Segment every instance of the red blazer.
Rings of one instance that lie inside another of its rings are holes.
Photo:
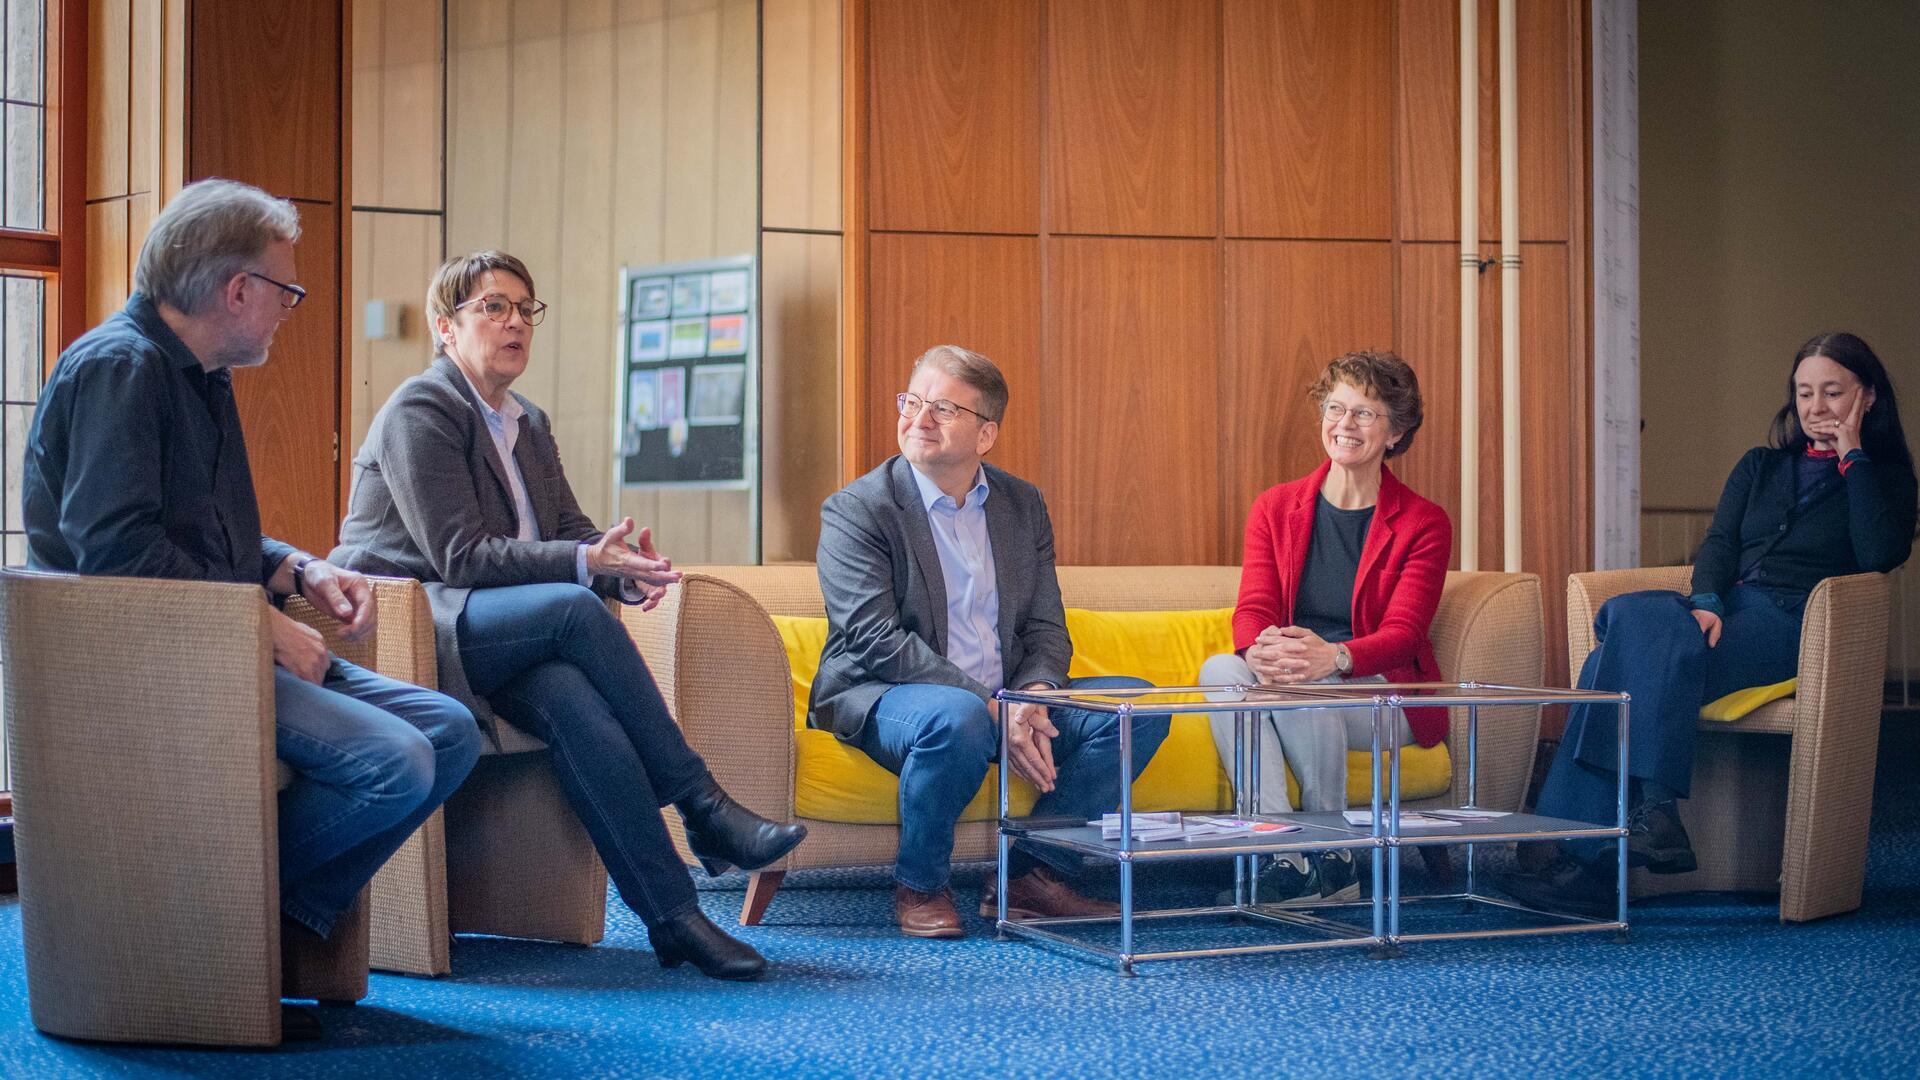
[[[1429,634],[1451,558],[1452,523],[1443,508],[1413,492],[1383,465],[1381,487],[1357,568],[1351,617],[1354,636],[1347,644],[1356,676],[1382,674],[1391,682],[1442,682]],[[1320,491],[1331,466],[1329,461],[1304,478],[1270,488],[1256,499],[1247,517],[1242,576],[1233,623],[1235,650],[1244,651],[1267,626],[1291,626]],[[1421,746],[1433,746],[1444,739],[1449,727],[1444,707],[1406,708],[1410,729]]]

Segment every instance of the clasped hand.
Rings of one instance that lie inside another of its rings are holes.
[[[625,517],[588,548],[588,570],[595,575],[609,575],[633,582],[643,593],[641,610],[652,610],[665,595],[667,587],[681,580],[682,574],[672,569],[671,560],[661,555],[654,547],[650,528],[640,528],[633,544],[626,543],[626,537],[634,533],[635,526],[631,517]]]
[[[341,636],[348,641],[358,641],[374,630],[377,618],[377,607],[371,585],[362,574],[335,566],[321,559],[308,561],[301,576],[301,595],[315,608],[342,623]],[[319,631],[277,610],[271,611],[270,624],[274,662],[304,680],[320,685],[331,661],[324,636]]]
[[[1335,673],[1337,649],[1312,631],[1298,626],[1279,627],[1270,626],[1260,632],[1255,641],[1246,651],[1245,659],[1262,685],[1305,683],[1322,680]]]
[[[1051,722],[1046,705],[1001,701],[996,699],[991,704],[991,710],[997,723],[1004,711],[1007,717],[1007,736],[1008,756],[1014,772],[1027,780],[1042,793],[1053,791],[1058,778],[1051,750],[1051,742],[1060,732]]]

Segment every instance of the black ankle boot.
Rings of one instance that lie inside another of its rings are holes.
[[[708,977],[729,980],[748,980],[758,977],[766,967],[765,958],[749,945],[727,934],[696,908],[648,929],[648,936],[662,968],[672,968],[688,961]]]
[[[708,874],[716,877],[734,867],[750,871],[769,865],[796,847],[806,837],[806,826],[797,823],[781,824],[760,817],[733,800],[709,774],[689,795],[675,802],[686,825],[688,844]]]
[[[1628,842],[1630,866],[1643,866],[1655,874],[1675,874],[1691,872],[1697,868],[1697,858],[1681,821],[1674,799],[1642,804],[1630,812]]]

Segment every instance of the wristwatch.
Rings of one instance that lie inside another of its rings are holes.
[[[312,556],[303,556],[295,557],[293,564],[292,575],[294,588],[293,595],[300,596],[304,595],[304,573],[308,565],[316,559]]]
[[[1352,658],[1349,650],[1344,643],[1336,643],[1335,666],[1337,673],[1343,676],[1351,674],[1353,666]]]

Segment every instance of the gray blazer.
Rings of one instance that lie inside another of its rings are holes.
[[[575,581],[579,542],[597,540],[601,533],[581,510],[567,482],[547,415],[524,397],[513,394],[524,410],[514,450],[535,515],[539,540],[522,541],[507,475],[471,385],[451,360],[441,356],[425,371],[402,384],[377,414],[356,459],[348,512],[329,562],[366,573],[414,578],[424,582],[434,617],[440,689],[468,705],[498,746],[503,738],[492,712],[472,693],[460,657],[457,625],[471,589]],[[595,577],[593,591],[608,596],[620,595],[618,578]]]
[[[816,563],[830,629],[811,693],[809,723],[850,741],[856,739],[876,701],[895,684],[927,683],[957,686],[990,701],[990,691],[946,659],[947,603],[943,575],[926,512],[909,463],[898,454],[825,500]],[[1022,686],[1037,682],[1065,685],[1072,652],[1055,572],[1053,533],[1043,497],[1033,485],[989,464],[985,467],[990,493],[985,503],[988,533],[997,577],[999,639],[1007,686]]]

